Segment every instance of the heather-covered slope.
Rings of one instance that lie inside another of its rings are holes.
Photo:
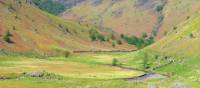
[[[84,50],[99,49],[97,50],[106,49],[115,49],[112,47],[112,43],[107,43],[109,42],[104,43],[96,42],[91,42],[91,40],[89,37],[89,30],[93,29],[97,29],[92,26],[87,26],[81,25],[78,23],[71,21],[65,21],[55,16],[49,14],[40,10],[32,5],[31,5],[29,1],[17,0],[5,0],[1,1],[0,2],[0,12],[1,10],[0,17],[0,48],[3,49],[11,51],[18,51],[22,52],[26,51],[37,52],[44,52],[50,54],[54,53],[52,51],[58,52],[59,51],[67,51],[80,50]],[[120,47],[116,46],[116,49]],[[122,47],[123,45],[119,46]]]
[[[198,0],[191,0],[193,1],[185,0],[85,0],[68,10],[64,13],[61,16],[66,19],[70,19],[90,24],[94,24],[100,27],[100,29],[113,30],[118,33],[120,34],[141,36],[144,31],[150,35],[152,34],[157,35],[158,40],[159,39],[164,36],[170,31],[174,29],[174,27],[184,21],[190,18],[192,15],[197,13],[199,8],[200,8],[200,1]]]
[[[139,36],[140,35],[144,32],[146,32],[149,34],[151,33],[157,21],[157,17],[154,9],[157,5],[154,4],[159,3],[161,2],[158,0],[159,1],[150,0],[146,5],[144,0],[144,2],[139,0],[139,2],[138,2],[131,0],[86,0],[81,3],[68,10],[64,13],[62,15],[63,18],[67,19],[71,19],[79,21],[83,23],[93,24],[97,25],[100,29],[109,31],[113,31],[119,34],[131,35],[135,35]]]

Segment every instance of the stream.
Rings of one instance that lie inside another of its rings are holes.
[[[153,72],[151,72],[147,71],[134,68],[127,67],[117,66],[115,66],[123,69],[124,69],[136,71],[140,71],[145,73],[145,74],[140,76],[129,78],[123,78],[124,80],[131,81],[141,81],[145,80],[158,79],[165,79],[169,77],[169,76],[157,73]]]

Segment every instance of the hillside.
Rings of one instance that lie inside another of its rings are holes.
[[[113,47],[112,48],[112,43],[106,42],[100,43],[102,42],[91,42],[91,40],[89,37],[89,32],[92,28],[96,30],[96,28],[92,26],[80,25],[80,24],[76,22],[63,20],[58,17],[52,15],[47,13],[40,10],[29,2],[30,1],[14,0],[7,0],[5,1],[0,1],[0,11],[3,13],[0,13],[0,46],[1,50],[13,51],[24,52],[33,52],[51,54],[51,55],[55,53],[56,52],[64,51],[83,50],[98,50],[105,49],[103,50],[110,49],[126,49],[130,47],[125,44],[119,46]]]
[[[129,58],[127,59],[121,59],[121,62],[125,63],[125,66],[138,67],[136,68],[144,69],[152,71],[161,73],[170,76],[170,79],[167,80],[164,86],[168,86],[177,83],[177,86],[187,87],[191,87],[198,88],[199,86],[199,81],[200,75],[199,70],[200,72],[199,65],[199,55],[200,45],[199,47],[200,42],[199,41],[200,37],[199,32],[200,34],[200,14],[198,13],[194,15],[191,18],[186,21],[181,23],[182,24],[177,25],[177,29],[175,30],[170,31],[167,36],[154,44],[142,50],[132,53],[123,56],[122,58]]]
[[[163,22],[162,26],[159,33],[159,37],[162,37],[160,36],[165,35],[168,31],[172,31],[172,30],[176,29],[176,26],[187,20],[194,15],[199,13],[200,5],[200,1],[196,0],[190,0],[192,1],[184,0],[168,0],[164,10],[163,9],[163,14],[165,14],[165,18]]]
[[[147,6],[146,4],[143,5],[142,3],[144,2],[140,1],[137,4],[135,1],[129,0],[86,0],[72,8],[61,15],[63,18],[68,19],[76,20],[81,22],[82,23],[94,24],[94,25],[98,26],[101,30],[106,31],[113,31],[119,34],[135,35],[139,36],[140,35],[144,32],[151,33],[152,29],[153,31],[153,26],[155,25],[156,21],[156,15],[154,12],[153,8],[155,7],[154,4],[155,3],[159,3],[156,1],[150,1]]]
[[[158,39],[160,39],[167,34],[168,31],[173,30],[174,27],[184,21],[190,18],[192,15],[197,13],[199,8],[200,8],[199,1],[197,0],[187,1],[189,0],[85,0],[68,10],[62,14],[61,15],[63,18],[68,19],[79,21],[83,23],[93,24],[97,25],[100,29],[110,31],[114,31],[118,33],[119,34],[123,34],[127,35],[132,36],[132,35],[141,36],[143,32],[146,32],[149,36],[152,35],[156,35]]]
[[[163,39],[155,44],[156,45],[151,46],[149,50],[152,52],[156,52],[157,53],[151,55],[160,55],[160,56],[165,58],[165,63],[169,63],[169,62],[173,61],[172,63],[164,67],[158,68],[157,71],[161,72],[165,72],[169,74],[172,74],[173,76],[182,78],[183,80],[180,81],[185,82],[190,85],[194,87],[194,88],[198,88],[199,86],[199,81],[200,75],[199,70],[200,72],[199,65],[200,67],[199,60],[199,55],[200,45],[199,47],[200,41],[200,34],[199,36],[200,30],[200,16],[198,12],[197,14],[193,16],[187,21],[177,26],[178,28],[177,30],[173,31],[167,36]]]

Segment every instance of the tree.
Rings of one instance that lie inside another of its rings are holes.
[[[117,44],[120,45],[122,44],[122,41],[121,40],[117,40]]]
[[[97,38],[101,41],[106,41],[105,36],[101,35],[102,34],[97,34]]]
[[[132,36],[133,37],[124,36],[124,38],[123,39],[129,44],[135,45],[138,49],[140,49],[153,43],[154,43],[154,37],[152,36],[149,37],[145,34],[144,33],[140,39],[140,37]]]
[[[118,61],[115,57],[112,61],[112,66],[117,66],[118,65]]]
[[[194,36],[191,32],[190,37],[190,38],[194,38]]]
[[[65,57],[69,57],[70,56],[70,52],[69,51],[65,51],[63,52]]]
[[[5,35],[3,37],[4,41],[6,41],[8,43],[12,43],[11,38],[13,35],[9,32],[11,31],[7,31]]]
[[[97,39],[98,32],[96,30],[92,29],[89,31],[89,36],[90,34],[89,38],[90,37],[92,41],[96,41]]]
[[[115,47],[116,46],[115,42],[112,42],[112,47]]]
[[[120,37],[123,38],[124,38],[124,34],[121,34]]]
[[[143,38],[147,38],[148,36],[146,32],[143,32],[142,35]]]

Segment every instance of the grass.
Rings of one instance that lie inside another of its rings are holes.
[[[104,56],[100,56],[104,54],[96,54],[92,55],[84,54],[86,55],[75,55],[67,58],[59,57],[54,57],[43,59],[32,58],[28,57],[16,56],[11,56],[1,55],[0,58],[0,77],[12,77],[11,79],[5,80],[0,80],[0,87],[3,88],[45,88],[75,88],[79,87],[84,88],[91,88],[95,87],[108,88],[116,87],[121,88],[127,87],[125,88],[132,88],[135,84],[128,83],[122,79],[127,78],[129,78],[139,76],[145,73],[141,72],[128,70],[110,66],[106,65],[102,65],[108,63],[112,64],[111,63],[107,55],[111,55],[115,56],[112,54],[108,54]],[[57,74],[62,76],[65,79],[59,80],[54,79],[50,80],[39,78],[24,77],[19,75],[25,72],[27,73],[30,72],[35,72],[38,71],[45,71]],[[84,60],[80,60],[81,56]],[[99,61],[98,59],[103,59]],[[84,56],[86,56],[86,58],[83,57]],[[139,85],[137,86],[141,86],[143,85]],[[108,60],[105,59],[108,58]]]
[[[0,87],[5,88],[60,88],[96,88],[94,87],[101,88],[146,88],[150,86],[157,86],[161,87],[166,88],[167,84],[172,86],[173,82],[168,79],[163,79],[165,80],[158,79],[154,80],[132,81],[125,80],[124,78],[130,78],[142,75],[145,73],[138,71],[134,71],[120,68],[111,66],[113,58],[117,58],[120,62],[126,60],[122,58],[124,57],[125,53],[101,53],[91,54],[84,53],[86,54],[74,54],[67,58],[61,57],[51,57],[43,59],[34,58],[22,56],[11,56],[1,55],[0,58],[0,76],[7,77],[12,77],[11,79],[5,80],[0,80]],[[34,78],[25,76],[21,76],[22,73],[36,72],[38,71],[44,71],[56,74],[56,75],[60,75],[64,79],[52,79]],[[164,83],[166,85],[161,85]],[[109,65],[106,64],[111,64]]]
[[[3,88],[37,88],[56,88],[100,88],[98,87],[103,88],[144,88],[147,87],[139,84],[129,83],[122,80],[104,80],[88,79],[81,79],[67,78],[64,80],[45,80],[38,78],[20,78],[22,79],[14,80],[10,80],[0,81],[0,87]]]
[[[19,73],[35,71],[40,71],[44,70],[48,72],[56,73],[64,76],[73,77],[78,78],[76,77],[83,78],[88,78],[103,79],[122,78],[127,78],[137,76],[143,74],[143,72],[132,71],[115,67],[108,66],[104,65],[96,64],[92,60],[89,64],[86,60],[86,62],[83,61],[83,62],[76,60],[60,60],[55,57],[50,59],[51,60],[45,59],[30,58],[22,57],[1,57],[1,59],[0,66],[1,64],[0,70],[1,70],[0,74],[13,73]],[[75,58],[69,58],[72,59],[77,59]],[[8,58],[12,58],[13,59],[8,59]],[[15,58],[17,59],[14,59]]]

